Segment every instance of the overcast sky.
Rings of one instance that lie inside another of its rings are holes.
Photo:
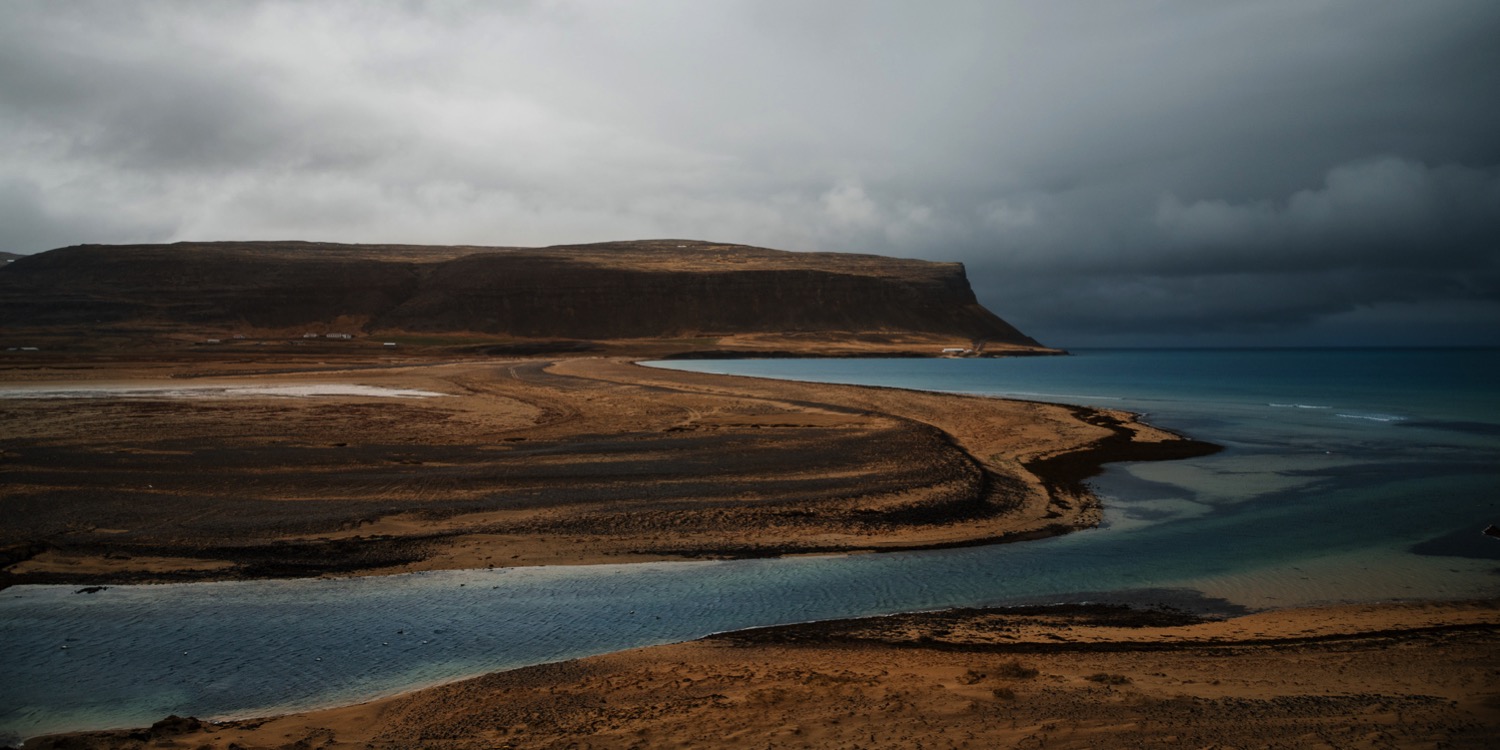
[[[72,244],[235,239],[536,245],[664,237],[963,261],[982,302],[1030,334],[1052,345],[1500,344],[1500,1],[1443,0],[888,2],[805,0],[578,2],[92,2],[4,0],[0,23],[0,250],[29,253]]]

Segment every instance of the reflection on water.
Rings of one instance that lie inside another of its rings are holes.
[[[1329,398],[1302,383],[1303,398],[1288,398],[1266,384],[1251,384],[1252,398],[1225,399],[1221,371],[1197,360],[1191,369],[1211,384],[1197,390],[1180,382],[1171,400],[1158,392],[1133,399],[1127,386],[1102,384],[1127,408],[1150,410],[1156,423],[1228,445],[1227,452],[1176,463],[1116,465],[1095,481],[1108,506],[1103,528],[1034,543],[889,555],[443,572],[351,579],[115,587],[87,594],[70,587],[18,587],[0,593],[0,643],[7,662],[0,678],[0,733],[13,737],[75,728],[144,725],[171,713],[202,716],[252,715],[360,700],[493,670],[699,637],[712,632],[771,624],[959,606],[1077,600],[1082,596],[1224,611],[1254,607],[1363,599],[1488,597],[1500,593],[1494,559],[1450,556],[1461,536],[1500,520],[1497,437],[1482,429],[1433,428],[1432,423],[1500,424],[1481,395],[1450,387],[1447,397],[1467,401],[1461,409],[1426,391],[1404,401],[1377,390],[1367,377],[1362,400]],[[1054,370],[1087,369],[1100,363],[1085,357],[1060,359],[1039,370],[1026,361],[858,363],[894,383],[945,390],[983,390],[975,383],[989,376],[994,390],[1038,385],[1003,383],[1017,362],[1039,379],[1083,393],[1090,382],[1066,382]],[[773,363],[787,374],[792,368],[849,367],[849,362]],[[1401,422],[1338,418],[1338,413],[1403,415]],[[1270,404],[1328,405],[1329,409],[1284,408]],[[967,380],[945,384],[943,373],[960,372]]]

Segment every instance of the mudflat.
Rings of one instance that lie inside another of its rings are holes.
[[[917,549],[1037,538],[1095,524],[1100,509],[1082,482],[1102,461],[1185,456],[1214,449],[1149,427],[1122,413],[976,397],[702,375],[646,368],[622,358],[452,359],[373,357],[44,361],[5,370],[0,408],[0,535],[5,583],[109,583],[389,573],[435,569]]]

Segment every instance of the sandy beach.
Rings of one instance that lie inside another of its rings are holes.
[[[1500,735],[1500,613],[1494,601],[1356,606],[1274,611],[1219,621],[1203,621],[1178,613],[1091,606],[957,611],[811,624],[727,634],[697,641],[499,673],[355,706],[263,719],[214,723],[178,717],[144,729],[34,739],[26,748],[746,748],[1095,748],[1099,747],[1486,748]]]
[[[649,369],[619,357],[552,359],[246,359],[68,362],[8,371],[6,387],[52,391],[49,397],[3,398],[5,583],[100,584],[391,573],[421,570],[891,551],[1028,540],[1096,524],[1101,510],[1084,482],[1106,460],[1170,458],[1215,450],[1111,411],[889,389],[767,381]],[[772,628],[499,673],[354,706],[225,723],[174,717],[149,728],[35,738],[26,747],[84,748],[541,747],[1486,747],[1500,734],[1500,607],[1487,601],[1277,610],[1217,621],[1177,612],[1082,606],[940,612]]]
[[[7,481],[0,493],[4,583],[111,583],[405,572],[420,570],[916,549],[1036,538],[1094,525],[1098,504],[1081,482],[1107,460],[1174,457],[1214,450],[1108,411],[887,389],[772,382],[649,369],[617,357],[554,360],[259,362],[230,360],[42,368],[7,373],[9,391],[30,397],[0,398]]]

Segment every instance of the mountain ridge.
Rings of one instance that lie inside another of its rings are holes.
[[[800,253],[741,245],[684,240],[642,240],[533,248],[472,246],[366,245],[290,241],[71,246],[17,259],[0,274],[0,328],[151,326],[181,329],[283,331],[341,326],[362,332],[474,333],[513,338],[601,340],[746,335],[908,335],[954,338],[1027,348],[1041,345],[979,304],[960,264],[839,253]]]

